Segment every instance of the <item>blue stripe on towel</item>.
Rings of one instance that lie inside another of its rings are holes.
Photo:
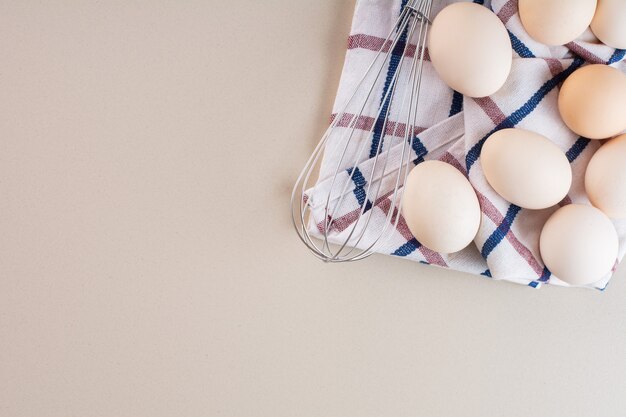
[[[451,107],[449,114],[449,118],[459,113],[463,110],[463,95],[457,91],[453,91],[453,95]]]
[[[397,83],[397,77],[394,82],[394,77],[397,71],[406,45],[407,37],[407,26],[401,35],[390,55],[390,60],[382,95],[381,100],[381,108],[377,117],[373,131],[372,142],[369,157],[374,158],[379,152],[379,148],[383,150],[383,145],[382,141],[384,136],[383,130],[386,125],[387,114],[390,106],[393,93],[388,92],[392,87],[392,80],[394,85]],[[401,6],[401,11],[406,5],[408,0],[403,0]]]
[[[547,268],[548,267],[544,267],[543,273],[539,279],[540,282],[547,282],[550,278],[552,274],[551,273]]]
[[[590,143],[590,140],[582,137],[580,137],[566,153],[567,158],[570,163],[574,162],[582,153]]]
[[[401,257],[405,257],[410,255],[410,254],[414,252],[422,246],[415,238],[413,238],[399,248],[394,252],[393,251],[392,255]]]
[[[475,144],[468,152],[466,158],[466,166],[468,174],[474,164],[478,159],[485,141],[495,132],[502,129],[514,127],[534,111],[544,98],[566,78],[584,63],[584,60],[580,58],[575,58],[571,65],[566,69],[543,84],[540,89],[535,92],[524,105],[514,112]]]
[[[424,161],[424,157],[427,155],[428,151],[424,145],[419,138],[420,137],[415,136],[413,139],[411,144],[412,148],[416,155],[416,157],[413,162],[416,165]]]
[[[499,243],[503,240],[510,230],[513,222],[521,209],[520,207],[515,205],[511,204],[508,209],[504,219],[502,222],[494,231],[486,241],[481,251],[483,258],[487,259],[490,253],[497,247]]]
[[[507,30],[513,49],[520,57],[525,58],[535,58],[535,56],[529,48],[518,38],[509,30]]]
[[[355,188],[353,192],[361,208],[365,204],[366,206],[364,212],[367,212],[372,207],[372,203],[370,201],[366,201],[367,196],[365,191],[365,187],[367,184],[367,182],[358,167],[356,168],[351,168],[347,169],[348,174],[352,176],[352,180],[355,184]]]
[[[610,65],[611,64],[621,61],[626,55],[626,50],[620,49],[616,49],[614,53],[611,57],[607,63]]]

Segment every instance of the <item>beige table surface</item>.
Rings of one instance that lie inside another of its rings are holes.
[[[291,230],[287,201],[291,184],[326,122],[338,81],[354,0],[178,1],[66,1],[4,0],[0,2],[0,384],[0,417],[179,416],[217,417],[514,416],[626,416],[626,278],[623,267],[606,293],[548,288],[538,291],[380,256],[349,266],[327,266],[310,257]]]

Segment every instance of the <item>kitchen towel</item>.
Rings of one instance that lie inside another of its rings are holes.
[[[474,243],[464,250],[454,254],[439,254],[424,247],[413,237],[402,218],[383,246],[378,247],[378,252],[419,262],[484,276],[493,279],[511,281],[537,288],[544,284],[569,286],[544,267],[539,252],[539,237],[543,224],[558,207],[542,210],[526,210],[505,201],[486,182],[479,161],[482,144],[491,134],[500,129],[516,127],[537,132],[551,139],[567,155],[573,170],[573,187],[560,206],[572,203],[590,204],[585,194],[583,180],[587,164],[601,142],[578,137],[565,126],[558,113],[557,103],[559,88],[564,79],[579,67],[592,63],[607,64],[626,72],[626,51],[613,49],[600,43],[589,30],[577,40],[564,46],[549,47],[533,40],[524,30],[519,17],[517,0],[493,0],[484,2],[474,1],[492,10],[506,26],[513,46],[513,62],[511,74],[503,88],[492,96],[483,98],[464,97],[446,86],[438,77],[426,55],[417,123],[419,127],[410,159],[414,163],[435,159],[447,162],[467,176],[479,196],[482,214],[481,226]],[[407,0],[361,0],[357,2],[343,73],[334,107],[335,114],[342,109],[367,66],[374,58]],[[388,211],[397,209],[388,197],[371,203],[362,199],[372,161],[367,159],[342,174],[354,173],[351,184],[329,236],[330,242],[342,242],[364,204],[371,212],[371,221],[359,247],[366,248],[386,222]],[[318,235],[324,219],[323,195],[327,195],[340,153],[332,142],[327,144],[318,182],[308,193],[313,215],[309,225],[310,233]],[[619,262],[626,252],[626,221],[615,221],[620,238]],[[403,144],[391,143],[390,164],[400,165],[400,150]],[[446,5],[452,0],[433,0],[432,18]],[[611,274],[589,287],[604,290],[611,278]],[[373,91],[382,98],[385,91]],[[386,71],[394,71],[390,63]],[[332,189],[333,193],[344,191]]]

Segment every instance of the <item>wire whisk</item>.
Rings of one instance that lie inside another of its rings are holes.
[[[292,219],[299,237],[315,256],[326,262],[345,262],[361,260],[377,251],[398,225],[402,200],[401,189],[411,168],[410,159],[415,137],[416,120],[432,0],[408,0],[389,34],[342,109],[335,114],[331,123],[298,177],[291,196]],[[387,198],[391,203],[384,220],[373,221],[373,206]],[[354,184],[358,184],[358,197],[360,208],[347,214],[342,211],[348,197],[354,193]],[[320,178],[315,187],[306,189],[318,171],[332,173]],[[366,162],[370,171],[365,176],[357,167]],[[323,158],[325,152],[334,157]],[[392,65],[396,71],[388,71]]]

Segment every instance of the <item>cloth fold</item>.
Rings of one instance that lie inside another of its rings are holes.
[[[412,236],[403,218],[379,252],[433,265],[537,287],[546,284],[569,286],[550,273],[542,263],[538,246],[540,232],[546,220],[558,207],[538,211],[522,209],[505,201],[486,182],[479,162],[482,145],[491,134],[500,129],[516,127],[534,131],[551,139],[567,156],[573,171],[573,184],[569,194],[560,205],[575,203],[590,204],[584,190],[584,172],[591,157],[601,143],[578,137],[565,126],[558,113],[557,102],[560,84],[577,68],[590,63],[607,64],[626,72],[626,51],[614,49],[600,43],[589,30],[577,40],[564,46],[549,47],[533,40],[523,29],[518,13],[517,0],[494,0],[484,2],[504,23],[509,33],[514,56],[511,74],[504,87],[493,96],[475,99],[463,96],[447,87],[438,77],[426,54],[417,120],[416,140],[408,160],[411,165],[434,159],[450,163],[466,175],[477,192],[482,210],[482,223],[474,244],[456,254],[438,254],[423,246]],[[361,244],[365,247],[384,226],[389,210],[396,210],[388,192],[393,190],[394,182],[387,178],[382,179],[379,201],[367,202],[358,197],[373,169],[372,159],[366,159],[341,175],[347,176],[333,185],[331,180],[339,155],[337,144],[328,143],[318,182],[308,193],[313,215],[310,225],[311,232],[320,234],[324,223],[324,205],[329,192],[334,200],[346,194],[329,234],[329,241],[341,242],[364,204],[371,204],[372,217]],[[400,12],[404,0],[362,0],[357,3],[343,72],[334,108],[338,113],[351,95],[358,80],[378,51]],[[383,149],[394,168],[399,168],[403,143],[390,141]],[[626,253],[626,221],[614,221],[620,240],[619,261]],[[447,4],[455,2],[450,0],[433,0],[432,18]],[[604,290],[610,279],[610,274],[590,287]],[[352,173],[352,185],[344,189],[337,189]]]

